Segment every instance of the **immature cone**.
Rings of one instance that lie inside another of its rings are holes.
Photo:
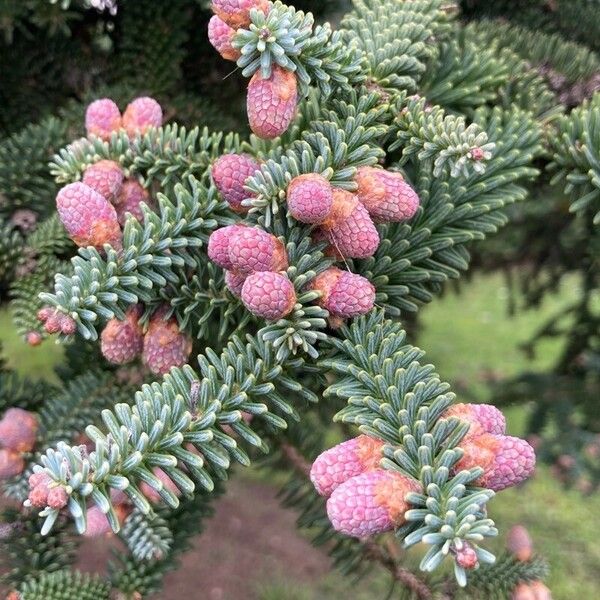
[[[143,222],[143,213],[141,205],[143,203],[149,206],[151,205],[151,199],[146,189],[136,180],[131,179],[124,182],[116,204],[116,209],[119,225],[124,226],[126,222],[128,213],[140,222]]]
[[[417,211],[420,201],[418,196],[414,190],[404,179],[400,173],[388,171],[373,167],[359,167],[354,180],[358,184],[357,194],[358,198],[376,222],[402,222],[411,219]]]
[[[373,255],[379,246],[380,240],[377,230],[366,209],[359,201],[356,196],[344,190],[334,188],[333,206],[330,214],[322,226],[333,246],[346,258],[367,258]]]
[[[283,244],[278,238],[256,227],[243,227],[236,231],[235,235],[229,240],[229,257],[231,268],[241,274],[247,274],[259,271],[281,271],[287,269],[288,265],[287,253]]]
[[[86,168],[83,177],[83,183],[87,185],[99,193],[111,203],[116,204],[119,200],[119,195],[122,189],[124,174],[119,164],[111,160],[102,160]]]
[[[60,510],[66,506],[68,502],[69,496],[64,488],[59,486],[50,489],[47,496],[47,506],[52,509]]]
[[[38,320],[44,324],[45,331],[50,334],[58,333],[62,333],[65,335],[73,335],[76,330],[76,323],[72,317],[51,307],[44,307],[38,311],[37,316]]]
[[[221,20],[234,29],[242,28],[246,28],[251,24],[250,14],[250,10],[254,8],[260,10],[266,14],[269,12],[270,4],[268,0],[213,0],[212,5],[212,10]]]
[[[465,453],[455,467],[455,472],[476,467],[484,468],[484,474],[477,480],[476,484],[497,491],[516,485],[524,481],[533,473],[535,466],[535,454],[533,449],[525,440],[509,436],[488,434],[486,433],[474,438],[466,438],[459,444]]]
[[[247,278],[247,275],[238,273],[233,271],[225,271],[225,284],[232,294],[239,298],[241,298],[243,286]]]
[[[101,335],[101,351],[104,357],[110,362],[114,364],[125,364],[130,362],[140,355],[143,349],[144,341],[144,337],[142,328],[138,321],[142,311],[140,306],[135,306],[130,308],[127,312],[124,320],[119,320],[115,318],[109,320]]]
[[[484,433],[488,433],[500,435],[505,433],[506,427],[506,422],[503,413],[494,406],[486,404],[471,404],[459,403],[451,406],[441,415],[445,418],[456,417],[463,421],[469,422],[470,427],[467,433],[467,437],[473,437],[478,436]]]
[[[8,479],[20,474],[25,468],[25,461],[19,452],[12,450],[2,448],[4,449],[0,449],[0,480]]]
[[[479,564],[477,555],[472,545],[467,542],[462,542],[460,549],[454,548],[456,564],[467,570],[471,570],[477,568]]]
[[[520,525],[516,525],[511,528],[508,533],[506,545],[508,551],[516,557],[520,562],[527,562],[533,557],[533,544],[530,536],[526,528]]]
[[[20,408],[10,408],[5,412],[3,417],[0,421],[0,446],[12,450],[20,452],[28,452],[32,450],[35,444],[37,432],[39,427],[37,416],[33,413]]]
[[[153,473],[161,482],[164,488],[177,496],[181,496],[181,492],[173,482],[163,470],[159,468],[154,468]],[[162,499],[158,491],[143,481],[140,485],[140,490],[150,502],[156,504],[160,503]]]
[[[375,288],[367,279],[359,275],[333,267],[330,267],[311,281],[311,288],[322,293],[321,298],[317,300],[318,304],[330,312],[332,316],[343,318],[351,318],[366,314],[374,307],[375,299]]]
[[[260,164],[250,156],[246,154],[225,154],[216,160],[211,167],[211,173],[214,183],[222,197],[229,205],[232,210],[239,213],[247,212],[247,208],[241,205],[243,200],[250,197],[252,195],[243,188],[248,178],[254,176],[256,172],[260,169]]]
[[[381,469],[375,469],[350,478],[335,489],[327,502],[327,512],[334,529],[346,535],[359,538],[374,535],[388,531],[400,526],[405,522],[405,514],[411,507],[406,500],[407,493],[420,491],[420,483],[398,473]]]
[[[228,270],[232,270],[233,266],[229,256],[229,249],[231,240],[246,226],[239,224],[223,227],[212,232],[209,238],[207,251],[209,259],[222,268]]]
[[[186,364],[192,349],[192,342],[190,338],[179,330],[176,319],[172,318],[165,321],[159,311],[152,319],[144,337],[143,356],[143,361],[153,373],[162,375],[166,373],[173,367],[180,367]]]
[[[48,487],[52,480],[45,472],[41,472],[37,473],[34,473],[28,478],[29,488],[28,500],[31,506],[38,508],[45,508],[47,505],[49,491],[49,487]]]
[[[327,217],[332,209],[333,201],[333,190],[328,180],[316,173],[310,173],[295,177],[288,186],[287,191],[287,204],[290,214],[297,220],[304,223],[315,224],[322,223]]]
[[[317,492],[321,495],[327,497],[341,484],[353,477],[369,470],[378,468],[382,455],[383,441],[364,435],[360,435],[355,438],[342,442],[320,454],[313,463],[310,473],[310,478]]]
[[[247,277],[242,288],[242,300],[247,309],[255,315],[271,321],[280,319],[288,315],[293,309],[296,302],[296,296],[293,284],[285,275],[279,273],[266,271],[253,273]]]
[[[240,51],[232,46],[232,40],[235,30],[226,23],[218,16],[214,15],[210,20],[208,26],[208,37],[210,42],[223,58],[236,62],[241,55]]]
[[[112,132],[121,128],[122,123],[120,110],[113,100],[107,98],[94,101],[87,107],[85,117],[85,125],[88,136],[94,135],[104,140],[109,140]]]
[[[288,71],[277,65],[273,65],[270,77],[264,78],[260,69],[254,74],[248,86],[247,101],[247,110],[250,127],[257,136],[264,139],[272,139],[281,135],[287,130],[295,116],[298,98],[296,75],[292,72]]]
[[[59,217],[73,241],[80,247],[93,246],[101,250],[105,244],[109,244],[116,249],[121,249],[122,245],[120,229],[115,209],[106,198],[88,186],[79,182],[66,185],[59,191],[56,200]]]
[[[157,128],[161,126],[163,117],[162,109],[159,103],[154,99],[150,97],[140,97],[133,100],[127,107],[123,115],[122,123],[129,137],[134,137],[137,135],[143,135],[149,128],[153,127]]]
[[[25,339],[26,343],[33,347],[38,346],[42,343],[43,339],[42,335],[36,331],[31,331],[26,334]]]

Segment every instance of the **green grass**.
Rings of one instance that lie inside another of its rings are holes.
[[[62,348],[54,343],[53,339],[46,340],[40,346],[31,347],[24,342],[23,338],[19,336],[12,324],[8,308],[3,308],[0,312],[0,338],[2,342],[2,355],[6,360],[9,367],[19,373],[34,378],[41,378],[56,381],[56,377],[53,370],[55,366],[61,362],[63,354]]]

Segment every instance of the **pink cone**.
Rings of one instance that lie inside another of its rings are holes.
[[[313,279],[311,283],[311,288],[319,291],[323,294],[317,303],[330,312],[333,316],[343,318],[351,318],[366,314],[374,307],[375,299],[375,288],[367,279],[359,275],[333,267],[331,267]]]
[[[138,181],[131,179],[124,182],[118,200],[116,207],[119,224],[124,227],[126,222],[128,213],[132,215],[139,222],[143,222],[142,202],[151,207],[152,203],[149,193]]]
[[[320,495],[327,497],[341,484],[349,479],[366,471],[378,468],[382,455],[383,441],[364,435],[360,435],[355,438],[342,442],[320,454],[313,463],[310,474],[311,481]]]
[[[376,222],[402,222],[411,219],[415,214],[419,206],[420,200],[413,188],[406,182],[400,173],[392,172],[372,167],[359,167],[355,179],[358,186],[357,194],[358,198]]]
[[[343,256],[347,258],[367,258],[373,255],[379,246],[380,240],[377,230],[366,209],[352,193],[339,189],[334,189],[334,195],[333,208],[329,216],[322,226],[332,244],[339,252]]]
[[[112,132],[120,129],[122,124],[120,111],[117,105],[111,99],[105,98],[94,101],[87,107],[85,117],[85,125],[88,136],[94,135],[106,141],[110,139]]]
[[[398,473],[381,469],[375,469],[350,478],[335,489],[327,502],[327,513],[334,529],[346,535],[359,538],[370,536],[389,531],[405,523],[405,514],[411,507],[405,499],[408,493],[420,491],[420,483]]]
[[[214,183],[223,199],[227,202],[232,210],[239,213],[245,213],[248,209],[242,205],[242,201],[251,197],[251,194],[244,189],[244,185],[249,178],[255,175],[260,168],[260,164],[250,156],[246,154],[225,154],[214,162],[211,169],[211,173]]]
[[[477,480],[476,484],[496,491],[500,491],[508,487],[515,486],[529,478],[535,469],[535,454],[533,449],[525,440],[511,436],[488,434],[487,433],[473,438],[466,438],[462,441],[460,447],[464,450],[464,455],[453,469],[457,472],[464,469],[479,467],[484,469],[483,475]]]
[[[223,58],[236,62],[241,55],[240,51],[232,46],[232,40],[235,30],[228,25],[218,16],[214,15],[210,20],[208,26],[208,37],[210,42]]]
[[[480,435],[484,433],[490,433],[500,435],[505,433],[506,427],[506,423],[505,418],[501,411],[494,406],[486,404],[471,404],[459,403],[451,406],[443,413],[444,418],[456,417],[463,421],[469,422],[470,428],[466,435],[471,437]]]
[[[129,308],[123,321],[114,318],[109,320],[101,335],[101,351],[104,357],[110,362],[114,364],[125,364],[131,362],[142,353],[144,341],[144,337],[142,329],[138,321],[142,311],[141,306],[137,305]]]
[[[257,272],[249,275],[243,285],[242,292],[242,300],[247,309],[255,315],[273,321],[286,317],[292,311],[296,302],[296,296],[293,284],[285,275],[278,273],[264,271],[266,272]]]
[[[330,213],[333,203],[333,190],[328,180],[315,172],[295,177],[288,186],[287,191],[287,203],[290,214],[297,220],[304,223],[315,224],[322,223]]]
[[[247,274],[259,271],[281,271],[287,269],[288,264],[286,251],[282,242],[273,235],[257,227],[245,227],[238,230],[229,242],[229,249],[230,269],[242,274]]]
[[[207,252],[210,260],[222,268],[228,270],[232,270],[233,266],[229,256],[229,249],[231,241],[246,225],[236,224],[220,228],[212,232],[209,238]]]
[[[161,127],[163,118],[162,108],[156,100],[150,97],[140,97],[133,100],[127,107],[123,115],[122,123],[130,138],[139,135],[143,135],[151,127],[157,128]]]
[[[246,28],[251,24],[250,14],[250,10],[254,8],[258,9],[267,14],[270,8],[270,4],[268,0],[213,0],[212,5],[213,12],[228,25],[235,29],[242,28]]]
[[[35,445],[37,433],[39,426],[37,416],[33,413],[20,408],[13,407],[6,410],[3,417],[0,421],[0,446],[12,450],[20,452],[28,452],[32,450]]]
[[[20,452],[4,448],[0,450],[0,480],[8,479],[20,474],[25,468],[25,462]]]
[[[180,367],[187,363],[192,349],[192,341],[187,335],[180,331],[176,319],[163,320],[160,310],[151,320],[144,338],[143,361],[153,373],[162,375],[166,373],[173,367]]]
[[[252,130],[258,137],[265,139],[273,139],[286,132],[295,116],[298,98],[296,74],[284,69],[277,65],[273,65],[271,74],[269,78],[264,78],[260,69],[254,74],[248,86],[247,101],[247,108],[249,123]]]
[[[106,243],[120,250],[122,246],[121,233],[115,209],[106,198],[85,184],[77,182],[65,186],[58,193],[56,200],[59,217],[73,241],[80,247],[93,246],[101,250]]]
[[[117,162],[110,160],[102,160],[86,168],[82,181],[87,185],[99,193],[110,202],[114,205],[118,202],[118,198],[122,188],[124,175],[123,171]]]
[[[225,271],[225,283],[227,287],[235,297],[241,298],[243,286],[246,280],[247,275],[238,273],[233,271]]]

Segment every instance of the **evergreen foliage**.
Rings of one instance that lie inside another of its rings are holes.
[[[197,65],[195,41],[210,16],[205,2],[182,0],[169,3],[121,1],[117,13],[92,11],[84,2],[2,7],[10,57],[24,51],[24,30],[37,40],[52,36],[51,57],[61,75],[49,72],[33,50],[14,62],[7,76],[8,109],[0,124],[8,135],[0,143],[0,211],[5,227],[0,256],[0,276],[11,296],[13,318],[20,334],[47,335],[36,314],[43,306],[75,324],[77,332],[59,335],[68,344],[66,364],[59,369],[60,385],[32,387],[9,372],[0,372],[0,409],[18,405],[36,412],[40,422],[35,449],[24,454],[25,470],[2,484],[7,494],[24,501],[31,473],[45,473],[67,497],[65,507],[27,508],[7,519],[25,521],[29,532],[8,556],[11,586],[23,599],[143,597],[160,589],[162,579],[201,530],[234,467],[265,461],[296,472],[281,494],[285,503],[300,510],[298,525],[310,529],[345,574],[361,574],[377,562],[400,584],[402,597],[508,597],[519,582],[544,579],[547,568],[541,559],[523,562],[507,555],[497,560],[483,545],[498,532],[485,504],[495,493],[481,484],[482,467],[459,468],[469,424],[443,415],[456,398],[418,348],[407,341],[403,322],[469,269],[473,245],[498,232],[519,211],[562,213],[546,222],[573,241],[575,267],[544,266],[529,283],[531,298],[540,298],[550,286],[547,275],[578,269],[585,281],[585,297],[570,309],[579,324],[559,376],[568,378],[584,339],[586,377],[597,384],[598,320],[592,300],[597,285],[598,213],[598,95],[573,110],[575,84],[587,95],[599,63],[594,51],[562,38],[553,14],[533,5],[530,14],[543,14],[544,32],[486,20],[513,2],[499,2],[492,11],[465,0],[465,15],[487,17],[471,24],[457,20],[458,4],[448,0],[355,0],[337,28],[304,12],[313,2],[289,6],[275,1],[268,14],[253,9],[249,25],[233,34],[232,46],[241,51],[234,83],[211,79]],[[285,199],[291,179],[316,172],[337,188],[357,192],[357,170],[377,165],[400,174],[421,200],[415,216],[407,222],[376,224],[381,243],[372,257],[344,261],[344,266],[374,285],[376,309],[339,327],[312,285],[336,260],[313,228],[292,218]],[[345,438],[359,431],[385,442],[381,467],[418,483],[395,539],[353,539],[336,532],[327,517],[326,504],[307,480],[311,461],[324,449],[333,418]],[[267,323],[251,314],[226,286],[223,271],[207,258],[207,243],[213,231],[243,220],[281,241],[288,261],[282,272],[292,285],[296,301],[286,317]],[[126,218],[121,247],[74,247],[53,208],[58,187],[81,180],[88,166],[111,159],[149,194],[140,219]],[[194,339],[194,359],[159,378],[138,364],[111,367],[100,357],[97,341],[108,320],[121,319],[143,304],[139,326],[144,334],[155,319],[174,317],[178,333]],[[216,110],[210,101],[249,77],[269,77],[277,67],[293,73],[299,90],[297,117],[285,133],[274,140],[261,140],[236,122],[237,95],[227,116],[223,100]],[[120,107],[142,93],[159,97],[166,123],[134,135],[118,129],[107,138],[81,137],[85,103],[95,97],[112,96]],[[86,529],[92,509],[101,512],[129,550],[113,560],[108,577],[86,576],[72,569],[72,545]],[[244,152],[260,161],[260,168],[245,182],[244,217],[234,211],[218,191],[210,169],[221,155]],[[28,60],[37,70],[21,120],[11,120],[21,97],[13,89]],[[541,182],[555,194],[540,208],[516,208]],[[414,572],[393,549],[425,545],[419,572]],[[32,210],[38,220],[33,231],[19,231],[11,220],[19,209]],[[456,548],[472,548],[481,567],[474,571],[456,561]],[[74,57],[86,56],[78,69],[68,71]],[[158,468],[175,484],[178,494],[163,482]],[[551,408],[539,402],[539,424]],[[448,558],[454,575],[437,568]],[[221,123],[233,124],[231,134],[218,131]],[[34,120],[30,107],[46,107]],[[531,380],[531,391],[541,387],[540,377]]]

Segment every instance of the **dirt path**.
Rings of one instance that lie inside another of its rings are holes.
[[[166,575],[163,591],[154,598],[162,600],[177,600],[184,598],[191,600],[256,600],[258,585],[275,580],[290,582],[313,582],[329,572],[329,561],[328,557],[298,534],[295,524],[296,512],[282,508],[276,498],[276,489],[263,483],[251,482],[238,477],[228,482],[228,492],[217,502],[215,516],[208,521],[205,532],[195,540],[193,549],[181,557],[181,569]],[[105,565],[111,541],[97,540],[84,543],[78,567],[84,571],[97,572],[99,565]]]

